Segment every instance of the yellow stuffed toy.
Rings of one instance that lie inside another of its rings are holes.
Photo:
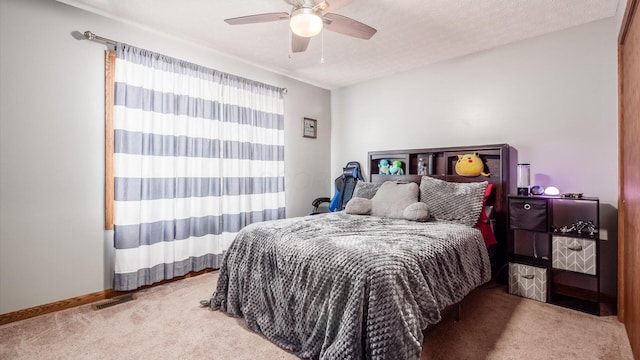
[[[458,159],[455,168],[457,174],[462,176],[471,177],[479,176],[480,175],[489,177],[491,173],[484,173],[484,164],[478,153],[471,154],[458,155]]]

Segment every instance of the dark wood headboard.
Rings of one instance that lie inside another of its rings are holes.
[[[419,184],[422,176],[418,174],[418,161],[422,158],[427,169],[427,175],[448,181],[457,182],[478,182],[487,181],[493,185],[492,193],[486,204],[494,206],[496,223],[495,234],[498,242],[496,250],[495,266],[500,266],[506,262],[507,246],[507,196],[513,188],[510,179],[515,167],[516,156],[509,156],[514,150],[507,144],[488,145],[400,150],[372,151],[368,153],[368,165],[370,182],[382,182],[390,180],[398,180],[415,182]],[[465,177],[456,174],[455,167],[459,155],[469,154],[470,153],[478,153],[485,166],[485,172],[490,173],[490,176]],[[378,174],[378,162],[383,159],[390,161],[401,161],[403,165],[404,175],[384,175]]]

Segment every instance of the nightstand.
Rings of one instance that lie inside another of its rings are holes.
[[[600,238],[599,212],[600,206],[598,198],[590,197],[571,198],[542,196],[523,196],[509,195],[508,200],[508,225],[509,292],[515,295],[567,307],[597,315],[615,314],[616,302],[615,295],[604,295],[601,282],[605,272],[617,271],[613,262],[607,261],[603,267],[602,242]]]

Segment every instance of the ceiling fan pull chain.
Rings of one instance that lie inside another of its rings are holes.
[[[293,44],[292,35],[292,31],[289,27],[288,46],[288,58],[291,59],[292,59],[292,42]]]
[[[320,63],[323,64],[324,64],[324,29],[321,33],[321,59]]]

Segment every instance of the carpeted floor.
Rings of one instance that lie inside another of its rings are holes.
[[[88,306],[84,306],[5,325],[0,328],[0,359],[260,359],[297,359],[294,355],[277,347],[260,335],[248,330],[242,319],[232,318],[223,313],[210,311],[199,307],[199,300],[210,297],[217,280],[217,273],[210,273],[137,292],[135,300],[97,311]],[[420,359],[633,359],[631,349],[623,326],[613,317],[598,317],[509,295],[502,287],[477,289],[463,301],[461,322],[446,319],[426,334]]]

